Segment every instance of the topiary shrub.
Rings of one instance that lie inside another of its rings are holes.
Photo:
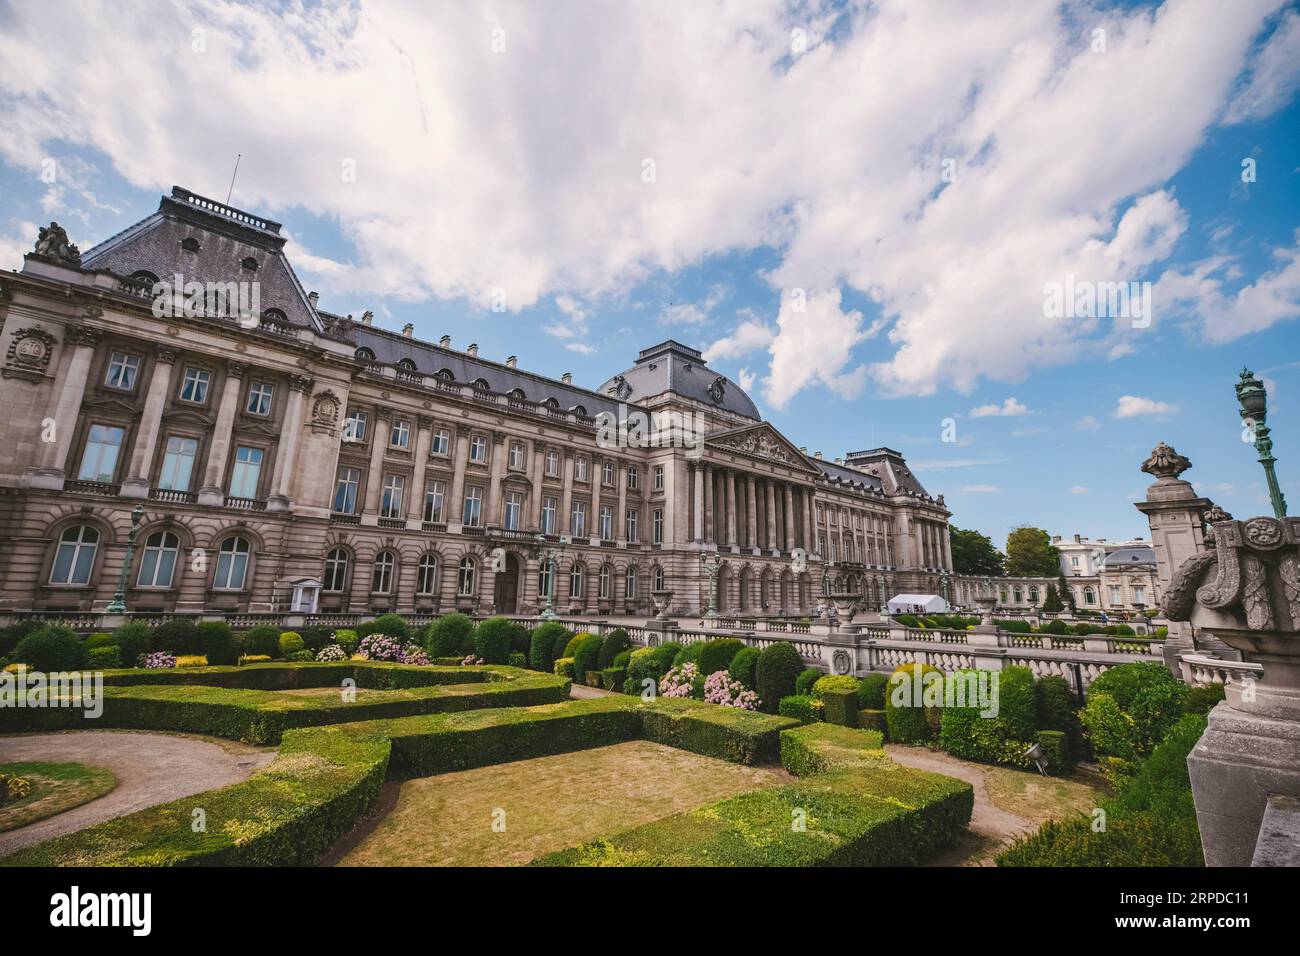
[[[528,659],[528,666],[534,670],[550,674],[554,661],[552,654],[552,648],[555,639],[553,633],[546,631],[547,625],[541,625],[532,631]]]
[[[510,621],[511,652],[521,654],[526,660],[531,649],[531,632],[519,622]]]
[[[888,740],[888,725],[883,709],[859,709],[858,714],[859,726],[863,729],[880,733],[883,740]]]
[[[279,655],[279,641],[280,633],[279,629],[271,625],[255,625],[246,632],[245,643],[245,650],[248,655],[275,657]]]
[[[1017,686],[1016,678],[1008,685],[999,681],[998,714],[981,713],[980,686],[981,676],[987,681],[987,673],[972,669],[963,669],[946,675],[944,684],[945,702],[953,705],[942,707],[938,744],[947,753],[966,760],[1023,767],[1032,766],[1027,754],[1036,735],[1031,727],[1027,736],[1020,734],[1020,717],[1010,720],[1003,711],[1007,695],[1001,691],[1004,686],[1011,687],[1010,696],[1028,696],[1031,719],[1033,702],[1032,677],[1027,690]],[[1017,711],[1018,705],[1013,703],[1012,712]]]
[[[196,620],[190,617],[176,617],[157,626],[153,632],[152,649],[165,651],[174,655],[198,655],[202,649]]]
[[[305,643],[299,633],[291,631],[286,631],[279,634],[278,643],[279,656],[288,659],[293,655],[305,650]]]
[[[764,710],[769,713],[775,712],[782,698],[794,695],[796,680],[805,666],[798,653],[790,643],[783,641],[776,641],[761,652],[756,668],[757,690]]]
[[[474,654],[488,664],[507,664],[512,647],[513,623],[503,617],[491,617],[478,624],[474,631]]]
[[[695,664],[698,669],[699,659],[700,655],[706,642],[701,641],[681,646],[672,663],[674,666],[679,667],[687,663]]]
[[[573,680],[575,672],[574,669],[574,660],[571,658],[562,658],[555,661],[553,665],[553,673],[560,676]]]
[[[779,700],[777,712],[781,716],[794,718],[802,723],[807,724],[820,720],[824,707],[823,703],[809,695],[787,695]]]
[[[858,680],[850,675],[825,675],[814,683],[812,696],[824,702],[824,718],[827,722],[848,727],[858,727]]]
[[[916,628],[920,626],[920,622],[916,616],[911,614],[897,614],[893,616],[894,621],[905,627]]]
[[[626,668],[619,666],[612,666],[601,670],[602,680],[602,685],[606,690],[617,691],[622,689],[626,680]]]
[[[621,653],[632,648],[632,642],[626,630],[622,628],[614,628],[603,638],[598,659],[598,669],[603,670],[613,666],[615,658]]]
[[[46,624],[30,632],[18,642],[13,654],[14,661],[28,665],[32,670],[45,672],[68,671],[76,670],[82,666],[84,652],[76,633],[69,628],[54,624]]]
[[[123,666],[120,649],[115,645],[93,647],[86,651],[87,661],[87,667],[91,670],[98,670],[118,668]]]
[[[589,632],[579,632],[572,635],[566,643],[562,652],[557,655],[560,658],[570,658],[574,656],[579,645],[585,639],[590,636]]]
[[[757,691],[755,669],[761,652],[756,648],[744,647],[732,660],[728,671],[731,679],[740,683],[747,689]]]
[[[400,638],[404,644],[411,636],[410,628],[405,618],[398,614],[389,612],[381,615],[370,624],[370,634],[380,634]]]
[[[650,686],[657,690],[659,681],[673,666],[672,662],[682,647],[678,642],[667,642],[656,647],[639,648],[630,655],[627,675],[623,687],[625,693],[639,695]]]
[[[1037,734],[1037,741],[1040,747],[1045,768],[1049,774],[1060,774],[1067,773],[1073,768],[1074,764],[1069,743],[1065,733],[1052,730],[1040,730]]]
[[[1053,731],[1065,733],[1067,741],[1069,759],[1076,760],[1084,756],[1082,727],[1074,708],[1074,699],[1067,681],[1061,676],[1048,676],[1039,679],[1034,686],[1036,727],[1041,731]]]
[[[324,626],[311,626],[303,629],[299,632],[302,636],[307,649],[317,652],[326,646],[334,643],[332,629]]]
[[[238,656],[230,625],[224,621],[205,621],[198,624],[199,642],[202,653],[207,659],[210,665],[234,665]]]
[[[1031,669],[1021,666],[1009,666],[998,672],[999,719],[1005,721],[1010,736],[1020,741],[1034,741],[1037,728],[1034,679]]]
[[[943,673],[932,665],[912,663],[901,665],[890,675],[885,701],[885,710],[890,740],[897,743],[921,743],[929,740],[937,733],[940,714],[939,707],[925,706],[926,692],[935,693],[931,689],[936,683],[942,693]]]
[[[473,622],[467,615],[459,613],[450,613],[431,623],[426,630],[425,639],[425,648],[430,657],[448,657],[460,655],[467,642],[472,642],[474,630]]]
[[[84,639],[82,643],[83,648],[86,652],[99,647],[118,646],[112,634],[106,633],[93,633]]]
[[[337,645],[349,656],[357,651],[360,641],[360,637],[354,629],[338,629],[333,632],[333,643]]]
[[[733,638],[722,638],[706,642],[701,648],[698,661],[699,668],[701,673],[707,675],[727,670],[735,656],[746,647],[744,641]]]
[[[524,668],[527,666],[527,660],[525,655],[517,651],[512,651],[509,655],[508,664],[513,667]]]
[[[18,643],[28,635],[44,625],[43,622],[29,619],[0,629],[0,657],[11,658]]]
[[[860,710],[870,710],[883,712],[885,705],[885,694],[888,682],[888,678],[885,674],[872,672],[866,675],[860,680],[858,693]]]
[[[1069,633],[1069,627],[1064,621],[1057,619],[1053,619],[1045,624],[1040,628],[1040,632],[1055,635],[1065,635]]]
[[[1110,668],[1098,676],[1087,689],[1087,705],[1080,714],[1080,719],[1098,755],[1117,757],[1126,760],[1142,759],[1150,754],[1185,710],[1189,688],[1162,665],[1154,662],[1136,662]]]
[[[564,657],[563,653],[574,633],[559,622],[547,622],[540,625],[538,629],[551,636],[552,641],[551,652],[552,661]]]
[[[813,667],[803,669],[796,678],[795,689],[796,694],[801,695],[811,694],[811,690],[816,681],[824,675],[820,669]]]
[[[573,667],[576,680],[585,682],[587,673],[599,670],[598,665],[599,657],[602,645],[602,639],[597,635],[587,634],[583,640],[579,642],[575,650]]]

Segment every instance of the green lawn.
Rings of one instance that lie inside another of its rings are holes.
[[[32,784],[31,791],[27,797],[0,808],[0,832],[9,831],[72,809],[104,795],[116,786],[117,780],[109,770],[75,763],[17,762],[0,764],[0,773],[25,778]]]

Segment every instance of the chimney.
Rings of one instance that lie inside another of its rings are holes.
[[[838,465],[843,465],[843,459],[840,457],[835,457],[834,462]]]
[[[309,305],[313,311],[317,309],[318,300],[319,298],[319,293],[315,291],[310,291],[307,296]]]
[[[362,324],[368,326],[373,326],[373,311],[368,310],[362,314]]]
[[[451,349],[451,336],[444,334],[439,341],[439,346],[446,349]]]
[[[561,377],[561,382],[565,384],[572,384],[572,372],[564,372]]]
[[[478,357],[478,344],[470,344],[467,348],[467,354],[472,357]]]
[[[409,338],[413,337],[413,323],[407,323],[403,326],[402,333],[403,337]]]
[[[823,455],[820,450],[815,452],[814,456],[816,460],[823,460]]]
[[[1075,543],[1081,543],[1081,535],[1077,533],[1073,534],[1073,539]]]
[[[800,446],[799,449],[800,452],[805,455],[807,454],[807,447],[805,446]]]
[[[505,363],[507,367],[513,369],[517,367],[517,357],[512,355],[507,358]]]

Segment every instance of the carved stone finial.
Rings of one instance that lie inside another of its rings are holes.
[[[76,245],[70,243],[66,232],[57,222],[51,221],[49,227],[40,227],[38,238],[34,248],[34,254],[60,262],[64,262],[77,266],[81,266],[81,255]]]
[[[1153,450],[1150,456],[1141,466],[1141,471],[1153,475],[1158,480],[1175,479],[1192,466],[1190,460],[1179,454],[1170,446],[1161,441]]]
[[[1201,517],[1203,522],[1208,525],[1213,525],[1223,521],[1228,521],[1233,520],[1233,516],[1213,502],[1209,507],[1202,511]]]

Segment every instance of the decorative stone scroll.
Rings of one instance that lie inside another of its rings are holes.
[[[37,326],[17,330],[12,337],[7,351],[5,367],[0,372],[5,378],[20,377],[38,381],[44,376],[49,366],[56,341],[53,335]]]

